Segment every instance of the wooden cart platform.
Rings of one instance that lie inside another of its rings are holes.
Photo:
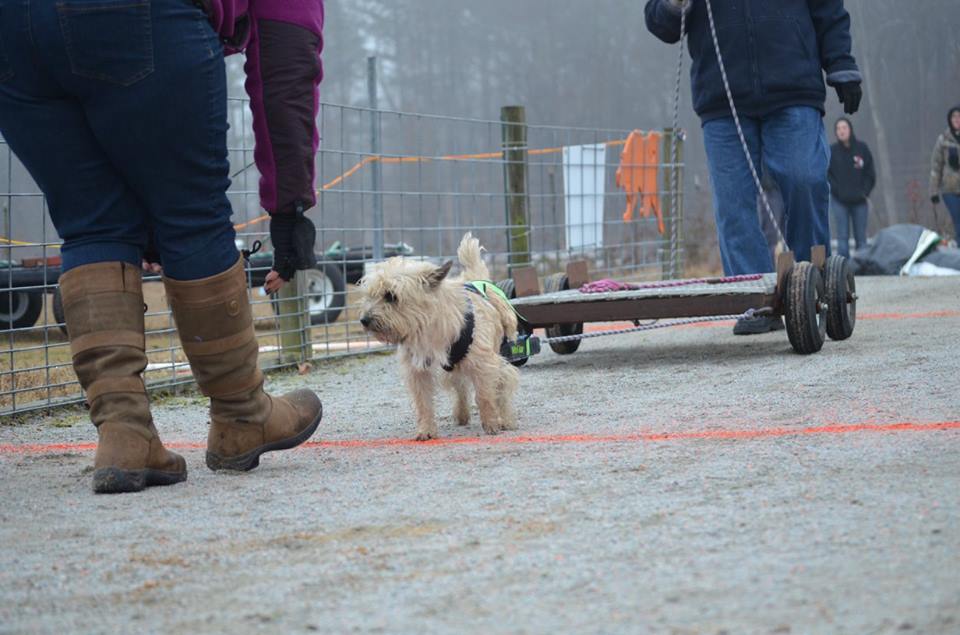
[[[791,345],[798,353],[807,354],[819,351],[828,335],[833,340],[844,340],[852,335],[855,322],[857,300],[854,275],[846,259],[836,255],[826,258],[823,246],[813,249],[813,262],[795,262],[791,253],[780,254],[776,272],[753,277],[717,278],[640,283],[630,290],[585,293],[580,289],[590,281],[586,262],[571,262],[564,273],[553,274],[544,279],[542,291],[535,269],[528,267],[515,270],[512,278],[498,283],[522,318],[521,330],[528,335],[538,328],[546,328],[547,342],[556,353],[568,354],[577,350],[581,341],[571,337],[583,332],[583,323],[611,322],[750,315],[784,316]]]

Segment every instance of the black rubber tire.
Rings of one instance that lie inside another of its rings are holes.
[[[515,281],[509,278],[504,280],[499,281],[497,285],[504,293],[511,300],[516,298]],[[526,323],[518,317],[518,335],[526,335],[533,332]],[[527,364],[530,358],[528,357],[511,362],[512,365],[519,368]]]
[[[333,323],[339,318],[345,306],[346,296],[346,290],[343,273],[335,263],[318,263],[315,269],[306,271],[308,288],[306,292],[307,300],[311,305],[310,310],[310,319],[313,326]],[[274,295],[272,305],[275,315],[280,315],[279,302]]]
[[[571,323],[569,324],[557,324],[546,328],[546,334],[548,338],[583,334],[583,323]],[[548,294],[568,290],[569,282],[566,275],[561,272],[547,277],[544,281],[544,292]],[[575,353],[579,348],[582,340],[574,340],[566,342],[549,343],[550,348],[559,355],[569,355]]]
[[[516,296],[515,283],[512,278],[508,278],[497,282],[497,287],[499,287],[509,299],[514,299]]]
[[[826,301],[828,305],[827,315],[826,332],[831,339],[837,341],[845,340],[852,336],[856,321],[856,306],[857,302],[855,277],[848,261],[845,257],[838,255],[832,255],[827,261],[825,268]]]
[[[62,300],[62,295],[59,286],[54,291],[53,295],[52,308],[53,314],[59,328],[63,334],[68,336],[67,327],[65,321],[65,315]]]
[[[800,354],[811,354],[820,351],[825,340],[826,324],[826,303],[824,282],[819,270],[809,262],[800,262],[795,265],[788,276],[784,302],[787,334],[793,349]]]
[[[38,291],[27,291],[16,289],[11,290],[0,293],[0,330],[27,328],[35,325],[43,309],[43,294]]]

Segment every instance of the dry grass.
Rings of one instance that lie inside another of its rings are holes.
[[[23,408],[25,404],[57,402],[81,397],[81,392],[71,365],[69,342],[56,324],[48,298],[47,305],[36,326],[28,331],[0,334],[0,412]],[[146,381],[151,384],[187,379],[189,375],[171,316],[166,312],[167,303],[161,283],[147,283],[144,288],[145,301],[148,307],[146,320],[148,363],[157,367],[146,371]],[[342,353],[348,341],[352,350],[364,349],[367,340],[358,323],[357,296],[355,289],[349,289],[347,301],[348,308],[334,324],[313,326],[310,333],[315,356]],[[254,314],[259,344],[264,351],[261,355],[261,364],[269,368],[282,364],[278,323],[269,300],[254,292]]]

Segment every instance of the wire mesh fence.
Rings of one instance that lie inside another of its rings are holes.
[[[508,278],[512,266],[533,265],[542,275],[561,270],[569,260],[587,259],[594,275],[634,280],[676,277],[682,272],[682,196],[671,189],[672,171],[683,168],[670,162],[673,132],[547,126],[525,123],[522,109],[504,109],[504,121],[471,119],[322,104],[319,119],[322,142],[316,160],[318,206],[308,213],[317,225],[317,269],[303,273],[277,297],[266,296],[260,287],[272,261],[267,220],[260,207],[248,102],[231,98],[229,151],[232,180],[229,196],[234,209],[238,248],[249,248],[259,240],[265,247],[250,258],[248,274],[263,368],[272,369],[334,356],[359,354],[382,349],[359,325],[357,283],[375,262],[397,255],[441,262],[453,258],[462,235],[469,230],[482,241],[494,279]],[[84,400],[75,376],[57,288],[60,271],[59,241],[47,215],[42,193],[0,138],[0,207],[3,215],[0,254],[0,416]],[[148,366],[144,377],[150,390],[172,390],[193,381],[158,277],[145,277]]]

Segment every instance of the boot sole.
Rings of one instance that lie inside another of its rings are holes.
[[[164,486],[176,484],[187,480],[187,472],[169,472],[151,469],[135,470],[124,470],[112,467],[97,469],[93,475],[93,492],[100,494],[125,493],[139,492],[150,486]]]
[[[259,464],[260,456],[268,452],[287,450],[299,446],[312,436],[320,424],[323,414],[322,407],[314,421],[302,431],[293,437],[269,443],[258,447],[244,454],[233,457],[223,457],[208,451],[206,455],[206,463],[209,469],[216,471],[228,470],[245,472],[256,468]]]

